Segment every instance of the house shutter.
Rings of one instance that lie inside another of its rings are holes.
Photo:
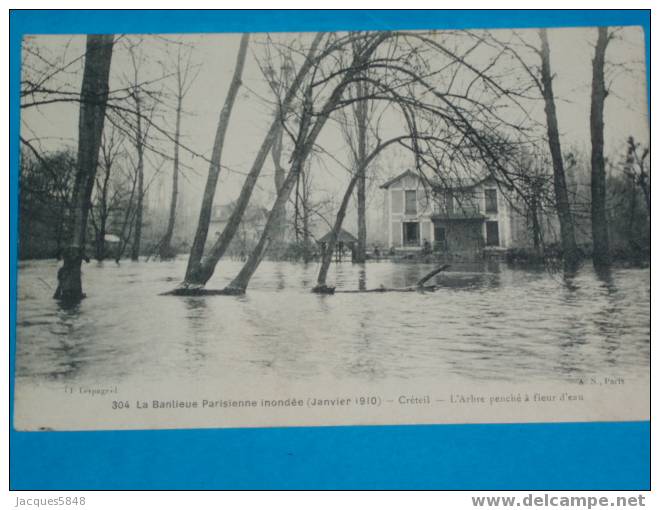
[[[403,190],[392,190],[392,213],[403,213],[404,205],[403,194]]]
[[[391,231],[392,237],[392,246],[397,247],[401,247],[402,227],[402,221],[392,221],[391,225],[392,233]]]

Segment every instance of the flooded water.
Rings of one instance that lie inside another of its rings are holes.
[[[514,270],[497,263],[469,266],[456,265],[433,279],[442,288],[434,293],[378,293],[319,296],[310,293],[319,265],[263,262],[244,297],[175,297],[158,295],[173,288],[185,271],[185,259],[171,262],[91,263],[84,265],[84,289],[88,296],[76,309],[62,310],[52,298],[58,264],[54,261],[22,261],[19,270],[16,374],[20,381],[35,383],[49,381],[88,383],[135,379],[153,382],[175,377],[208,378],[267,376],[302,381],[320,376],[341,379],[369,380],[422,377],[512,381],[565,380],[596,374],[629,377],[648,373],[650,353],[650,270],[614,269],[610,279],[599,279],[588,265],[570,281],[544,271]],[[328,282],[344,289],[407,286],[429,271],[433,266],[373,262],[362,266],[345,263],[332,266]],[[239,270],[240,262],[223,261],[207,288],[222,288]]]

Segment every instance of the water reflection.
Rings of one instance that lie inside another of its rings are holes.
[[[367,276],[366,269],[363,264],[361,264],[361,268],[359,269],[358,288],[359,290],[363,291],[367,289]]]
[[[603,288],[605,288],[609,294],[615,293],[617,289],[613,278],[612,269],[609,267],[595,267],[595,273],[597,278],[602,284]]]
[[[181,299],[187,311],[186,318],[189,328],[189,334],[182,335],[180,340],[183,351],[183,356],[187,367],[191,370],[203,366],[206,358],[208,349],[206,348],[207,340],[207,336],[198,334],[199,331],[203,331],[209,320],[208,315],[208,303],[206,299],[202,297],[186,297]]]
[[[185,259],[167,263],[85,264],[84,281],[88,298],[77,306],[60,308],[42,282],[53,280],[58,264],[46,260],[21,265],[19,281],[17,376],[37,381],[52,378],[80,381],[120,381],[126,377],[158,380],[173,376],[215,378],[272,375],[297,381],[321,376],[366,379],[432,377],[458,377],[467,380],[548,380],[602,373],[624,376],[647,373],[650,355],[650,270],[624,269],[599,274],[586,266],[567,278],[536,270],[513,270],[491,261],[475,264],[455,264],[429,281],[441,288],[433,293],[360,293],[329,296],[311,294],[319,264],[262,263],[244,297],[223,296],[178,298],[158,295],[172,287],[172,279],[185,271]],[[434,266],[426,264],[396,264],[384,261],[364,264],[339,263],[332,266],[328,282],[342,289],[412,286]],[[208,287],[223,288],[240,268],[240,263],[228,261],[221,264]]]
[[[283,270],[282,269],[282,265],[278,264],[275,269],[274,274],[276,282],[276,286],[277,290],[283,290],[285,287],[285,274]]]

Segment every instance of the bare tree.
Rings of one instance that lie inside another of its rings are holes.
[[[297,184],[296,197],[295,201],[296,207],[295,227],[297,239],[301,236],[302,255],[304,263],[310,262],[313,248],[311,238],[310,226],[312,209],[311,199],[312,191],[312,177],[309,165],[301,170]]]
[[[249,40],[249,34],[244,34],[241,39],[233,76],[229,88],[219,119],[214,141],[210,165],[201,206],[199,218],[195,235],[187,265],[185,281],[193,280],[199,271],[206,242],[211,218],[213,201],[221,168],[221,160],[225,137],[228,127],[234,103],[241,85],[242,74],[245,62]]]
[[[145,61],[140,47],[143,43],[142,39],[135,41],[128,41],[127,45],[133,71],[128,88],[133,110],[134,122],[131,126],[132,130],[132,140],[135,146],[137,161],[137,183],[133,238],[131,246],[131,260],[138,261],[141,250],[145,189],[144,180],[145,152],[147,148],[147,142],[157,103],[154,93],[143,87],[140,75],[140,69]]]
[[[110,68],[112,58],[114,35],[87,35],[86,54],[80,97],[80,111],[78,135],[78,156],[75,185],[73,193],[71,223],[68,242],[63,255],[63,265],[58,271],[58,285],[53,297],[66,302],[80,301],[84,296],[82,289],[81,272],[82,259],[86,258],[85,252],[87,221],[90,205],[91,194],[94,184],[105,117],[106,103],[109,89],[108,85]]]
[[[101,149],[101,160],[100,164],[101,172],[97,173],[95,190],[96,198],[94,206],[90,211],[90,217],[95,233],[95,258],[100,261],[106,259],[106,237],[109,218],[115,207],[119,194],[111,191],[111,179],[115,172],[117,163],[123,151],[123,136],[113,127],[111,130],[106,129],[102,138]]]
[[[563,159],[561,148],[558,125],[552,81],[553,77],[550,62],[550,49],[546,29],[540,29],[539,34],[541,41],[541,90],[544,98],[547,127],[548,142],[552,159],[554,172],[554,188],[557,212],[559,220],[563,255],[566,268],[570,271],[577,267],[580,257],[575,238],[573,218],[571,213]]]
[[[245,292],[251,278],[272,241],[278,208],[287,201],[308,157],[317,146],[318,135],[332,113],[359,101],[378,100],[397,104],[402,112],[410,134],[403,137],[413,141],[409,149],[414,154],[418,170],[422,172],[423,160],[439,176],[443,166],[429,164],[426,156],[441,151],[458,154],[465,168],[469,168],[469,162],[479,158],[487,162],[494,175],[500,169],[504,178],[511,180],[502,161],[509,143],[506,137],[498,134],[499,129],[521,130],[519,124],[512,124],[498,114],[492,103],[513,96],[513,92],[498,85],[486,72],[497,60],[497,56],[482,70],[466,61],[465,55],[457,54],[423,33],[383,33],[351,33],[344,37],[335,37],[318,56],[297,112],[298,130],[294,133],[278,118],[273,122],[244,185],[229,222],[209,253],[200,264],[197,271],[187,272],[185,281],[170,294],[239,294]],[[285,129],[294,142],[290,169],[280,189],[259,241],[239,273],[227,288],[221,291],[205,291],[203,287],[210,277],[241,219],[265,157],[271,149],[280,125]],[[444,56],[448,60],[440,68],[454,75],[444,91],[437,88],[432,79],[439,71],[430,68],[419,46]],[[344,92],[352,83],[363,81],[373,86],[366,97],[344,97]],[[280,112],[288,112],[293,94],[299,87],[307,71],[303,65],[288,92]],[[354,42],[360,42],[360,48],[348,63],[341,58]],[[464,92],[452,90],[452,83],[457,75],[466,88]],[[338,50],[340,56],[326,59],[324,67],[319,65],[323,58]],[[379,73],[378,80],[364,73],[367,68]],[[314,106],[320,97],[327,97],[319,109]],[[381,44],[388,39],[391,44],[377,52]],[[329,96],[320,93],[322,86],[331,91]],[[427,144],[424,149],[419,142],[423,141]],[[309,56],[306,61],[312,66]]]
[[[183,102],[198,73],[193,71],[191,56],[191,52],[188,48],[185,55],[181,55],[184,48],[182,44],[178,44],[175,74],[175,98],[176,102],[175,113],[175,127],[173,143],[174,147],[173,152],[172,187],[167,227],[163,238],[159,241],[158,246],[159,257],[163,260],[171,258],[176,254],[171,245],[175,226],[178,195],[178,184],[180,169],[180,151],[181,119],[183,111]]]
[[[341,227],[343,223],[349,201],[353,193],[356,184],[360,179],[361,174],[363,173],[361,169],[356,169],[355,173],[352,177],[347,187],[338,210],[333,228],[331,232],[330,238],[325,247],[322,256],[321,266],[317,278],[317,285],[313,288],[313,292],[318,293],[328,293],[329,288],[326,284],[326,280],[332,257]],[[331,292],[335,290],[332,288]]]
[[[211,193],[211,198],[208,202],[208,216],[200,214],[200,221],[188,264],[185,279],[177,292],[185,293],[187,289],[196,289],[202,287],[211,278],[217,263],[224,254],[236,232],[249,201],[258,177],[282,125],[281,117],[277,116],[273,120],[258,152],[252,167],[245,180],[237,201],[224,229],[213,246],[208,256],[202,261],[203,250],[207,235],[213,193],[217,179],[209,185],[208,180],[203,205],[203,211],[207,200],[207,192]],[[278,111],[280,115],[286,115],[302,83],[313,63],[312,58],[324,34],[317,34],[305,59],[291,85]],[[242,53],[242,60],[245,60],[245,48]],[[237,87],[240,77],[235,75]]]
[[[344,194],[331,231],[329,239],[325,246],[317,279],[317,284],[311,291],[315,293],[326,294],[330,294],[334,293],[334,287],[329,287],[326,282],[327,277],[333,254],[342,225],[345,217],[348,204],[358,182],[365,173],[365,170],[378,155],[385,149],[394,144],[400,143],[407,139],[414,139],[416,135],[412,134],[394,137],[386,141],[379,141],[375,148],[370,153],[359,160],[359,166],[355,168]]]
[[[261,66],[272,91],[277,99],[275,116],[284,122],[285,117],[280,110],[283,98],[291,84],[291,73],[295,70],[291,48],[275,46],[269,38],[268,43],[265,47],[268,61],[266,65]],[[274,167],[274,186],[276,194],[282,186],[286,176],[286,171],[282,162],[284,147],[284,129],[279,129],[271,149],[271,155]],[[277,258],[281,257],[285,248],[287,220],[286,202],[276,212],[276,225],[274,231],[274,239],[270,249],[271,255]],[[275,57],[271,51],[271,47],[277,48],[282,63],[278,73],[271,63]]]
[[[354,102],[351,106],[349,115],[344,110],[340,110],[342,119],[341,126],[348,146],[350,150],[353,168],[356,173],[357,231],[357,244],[353,258],[354,262],[363,263],[366,259],[366,241],[367,233],[366,210],[366,186],[367,168],[364,164],[367,155],[369,119],[372,113],[371,103],[368,98],[370,94],[368,81],[361,80],[355,82],[352,88],[353,97],[363,98]]]
[[[593,251],[593,262],[595,267],[606,267],[610,265],[609,239],[606,198],[607,194],[604,149],[604,130],[603,117],[604,103],[607,93],[604,80],[605,52],[610,39],[607,27],[598,27],[598,36],[592,63],[593,67],[590,120],[591,140],[591,212]]]
[[[364,163],[367,156],[369,123],[374,113],[373,102],[369,100],[373,87],[367,79],[358,79],[348,91],[349,98],[358,98],[355,102],[351,104],[350,114],[346,114],[345,110],[340,110],[342,120],[341,124],[345,139],[351,153],[352,163],[357,179],[356,185],[357,221],[357,244],[353,258],[354,262],[361,263],[366,261],[366,244],[367,233],[366,210],[366,194],[367,168]],[[357,40],[352,43],[352,52],[360,51],[361,41]],[[364,78],[374,79],[374,76],[370,75],[368,68],[361,73]]]
[[[34,146],[32,142],[21,137],[21,141],[25,148],[21,153],[20,178],[20,204],[21,212],[19,216],[21,224],[20,257],[28,257],[31,252],[43,255],[45,250],[59,259],[62,255],[62,248],[65,241],[75,176],[76,164],[76,156],[71,150],[65,150],[45,154]],[[40,223],[53,236],[55,244],[53,251],[49,249],[43,236],[33,230]]]
[[[355,262],[362,263],[366,261],[367,228],[366,217],[366,181],[367,169],[365,162],[367,155],[367,144],[368,102],[365,100],[356,103],[355,110],[355,117],[358,137],[357,142],[356,160],[357,180],[357,195],[358,239],[355,256]],[[356,95],[363,97],[367,97],[366,84],[360,81],[356,83]]]
[[[628,150],[626,160],[626,166],[632,177],[632,179],[640,188],[645,199],[647,214],[647,218],[650,219],[651,208],[650,197],[650,187],[648,167],[648,158],[650,154],[649,148],[643,148],[640,155],[639,151],[640,147],[635,141],[633,137],[629,137],[627,142],[628,144]]]
[[[252,251],[242,269],[225,290],[228,294],[241,294],[245,292],[251,278],[261,261],[272,239],[272,231],[275,221],[274,209],[280,204],[287,201],[296,180],[312,150],[321,131],[331,113],[338,107],[345,89],[367,65],[371,56],[382,42],[388,37],[387,33],[367,35],[367,42],[359,53],[354,54],[351,64],[346,70],[321,109],[318,113],[312,111],[312,98],[313,84],[307,88],[306,99],[303,104],[303,110],[299,133],[292,160],[291,168],[274,204],[256,248]],[[308,124],[313,115],[315,119],[312,125]]]
[[[130,192],[124,207],[123,222],[122,220],[119,238],[119,245],[115,256],[115,260],[118,264],[129,244],[134,225],[135,207],[135,198],[138,176],[137,165],[129,158],[128,158],[132,166],[132,173],[130,181]]]
[[[578,267],[581,256],[576,242],[575,231],[575,225],[570,202],[564,161],[561,146],[553,85],[553,75],[550,57],[550,46],[546,29],[540,29],[538,33],[540,41],[540,48],[528,42],[518,33],[514,33],[514,41],[501,42],[493,34],[489,34],[491,40],[506,53],[512,55],[515,61],[532,80],[532,86],[538,89],[543,99],[546,120],[545,127],[548,145],[552,160],[555,209],[559,221],[561,244],[565,270],[571,274]],[[522,54],[517,50],[517,45],[530,51],[541,61],[538,69]],[[518,195],[524,200],[532,198],[523,191]]]

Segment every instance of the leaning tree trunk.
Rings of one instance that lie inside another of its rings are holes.
[[[318,137],[330,114],[337,106],[342,97],[344,90],[368,60],[377,47],[388,35],[380,33],[374,40],[369,48],[362,54],[354,59],[351,65],[322,108],[309,132],[308,136],[300,137],[304,142],[294,152],[292,167],[271,211],[257,246],[252,252],[245,264],[239,273],[225,290],[229,294],[241,294],[245,292],[252,276],[258,267],[268,246],[272,239],[272,231],[274,224],[274,212],[279,202],[287,200],[298,177]]]
[[[161,260],[173,258],[175,253],[171,245],[175,223],[178,193],[179,159],[180,124],[181,120],[182,106],[183,96],[180,88],[177,99],[176,119],[174,141],[174,152],[171,196],[169,216],[167,228],[165,234],[160,243],[159,254]]]
[[[203,196],[198,223],[187,266],[185,278],[185,282],[194,282],[198,280],[202,258],[208,234],[214,197],[221,168],[221,160],[224,142],[235,100],[242,82],[242,74],[245,62],[249,40],[249,34],[243,34],[240,44],[233,76],[229,88],[219,119],[214,141],[208,175]]]
[[[203,213],[208,206],[208,216],[200,214],[200,223],[198,227],[198,235],[203,230],[199,242],[196,234],[184,282],[180,285],[182,289],[203,287],[211,277],[219,260],[223,256],[237,231],[264,163],[280,131],[282,121],[280,117],[287,114],[299,88],[313,63],[312,58],[324,34],[318,33],[315,38],[305,60],[290,87],[276,117],[272,122],[243,185],[237,201],[224,229],[213,246],[208,256],[202,261],[203,249],[208,231],[208,225],[210,217],[210,210],[217,176],[210,189],[208,180],[202,209]],[[210,200],[207,205],[207,191],[211,194]],[[240,74],[236,78],[240,84]]]
[[[256,246],[250,254],[246,262],[239,273],[225,290],[230,294],[243,294],[245,291],[252,276],[256,270],[273,239],[273,232],[276,226],[278,208],[285,204],[289,197],[304,163],[306,155],[300,157],[293,165],[279,190],[275,203],[269,215],[263,232]]]
[[[356,169],[358,170],[357,179],[357,208],[358,226],[357,231],[358,237],[357,248],[355,254],[355,262],[362,263],[366,261],[366,239],[367,235],[366,214],[366,166],[364,163],[366,156],[367,116],[367,100],[362,100],[357,103],[355,113],[357,124],[358,147],[357,150],[357,162]],[[364,95],[364,88],[361,81],[356,84],[357,92],[357,96],[360,97]]]
[[[591,156],[591,209],[593,252],[593,262],[596,267],[605,267],[610,264],[608,227],[606,203],[606,184],[605,163],[603,151],[604,147],[604,128],[603,119],[604,101],[607,94],[604,79],[605,52],[608,42],[608,32],[607,27],[598,27],[598,36],[593,63],[593,71],[590,122],[592,151]]]
[[[72,212],[70,220],[69,238],[63,254],[63,265],[58,271],[58,285],[53,298],[76,303],[83,298],[81,275],[81,265],[84,257],[87,222],[96,172],[105,116],[105,112],[109,89],[108,84],[113,47],[114,35],[87,35],[85,61],[81,91],[78,133],[78,149],[76,175],[72,198]]]
[[[575,238],[574,225],[571,212],[560,141],[555,103],[552,82],[552,74],[550,62],[550,50],[546,29],[540,29],[542,69],[541,74],[542,91],[545,103],[545,110],[547,122],[547,129],[548,141],[553,164],[554,186],[555,199],[557,214],[559,219],[562,248],[565,266],[568,271],[576,270],[580,259]]]
[[[346,213],[347,207],[356,184],[360,179],[360,173],[358,170],[351,180],[342,200],[340,207],[337,213],[335,222],[328,242],[323,253],[321,265],[317,279],[317,285],[311,290],[316,293],[327,293],[328,289],[326,284],[326,280],[332,257],[339,233],[341,229]]]
[[[388,37],[387,32],[375,36],[371,44],[360,57],[355,59],[318,114],[308,136],[300,138],[301,144],[294,152],[292,165],[284,184],[277,197],[275,207],[282,201],[287,201],[293,186],[318,136],[330,114],[337,106],[347,85],[354,79],[361,66],[365,65],[368,59],[382,41]],[[233,237],[242,216],[242,210],[239,216],[235,217],[242,199],[245,199],[244,210],[259,172],[253,175],[255,166],[261,167],[273,143],[280,120],[276,119],[269,130],[241,192],[238,202],[228,223],[209,256],[205,259],[202,270],[193,275],[199,280],[191,282],[188,278],[176,289],[165,294],[175,295],[204,294],[201,289],[212,274],[216,264],[224,250],[228,230]],[[272,208],[256,248],[251,252],[244,266],[228,287],[219,293],[226,294],[240,294],[244,293],[251,278],[261,261],[272,239],[274,222],[274,212]],[[317,34],[306,60],[289,90],[283,104],[282,112],[287,112],[292,99],[312,63],[311,58],[323,34]],[[247,187],[247,196],[243,195]],[[237,222],[232,225],[232,219]]]

